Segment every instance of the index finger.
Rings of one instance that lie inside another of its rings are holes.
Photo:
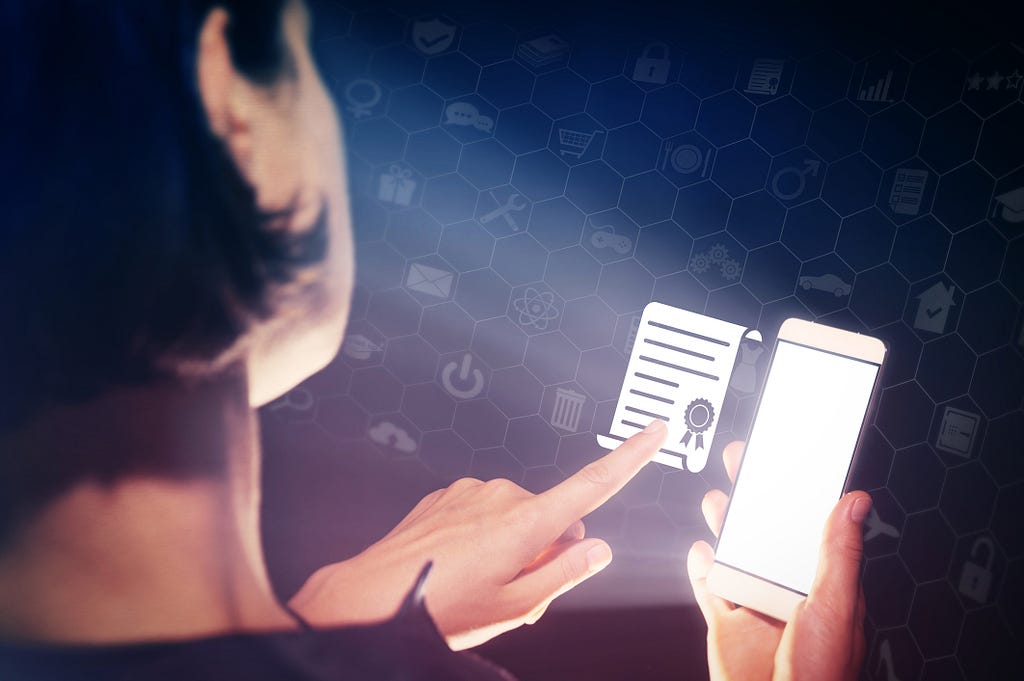
[[[623,487],[647,463],[661,447],[667,434],[667,426],[659,419],[655,419],[642,431],[634,435],[608,454],[590,463],[561,483],[537,496],[535,502],[543,507],[544,525],[550,523],[552,532],[560,533],[567,526],[600,506]]]

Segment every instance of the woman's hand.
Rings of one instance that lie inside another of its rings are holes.
[[[808,598],[799,605],[788,624],[744,607],[737,607],[707,590],[706,577],[715,556],[708,542],[698,541],[692,546],[687,561],[689,575],[696,599],[708,623],[708,659],[712,681],[770,679],[813,679],[817,681],[855,681],[864,659],[864,595],[859,583],[859,566],[862,553],[862,523],[870,508],[871,499],[865,492],[851,492],[840,499],[825,524],[816,577]],[[704,497],[702,509],[711,531],[718,536],[729,498],[719,490],[711,490]],[[744,447],[744,442],[735,442],[726,447],[723,457],[729,478],[734,482]]]
[[[585,530],[581,518],[600,506],[630,480],[660,448],[667,432],[663,423],[659,420],[549,491],[535,495],[507,480],[482,481],[466,477],[425,497],[388,535],[354,558],[319,569],[290,601],[291,608],[315,625],[340,625],[379,621],[394,614],[425,562],[435,562],[425,589],[426,606],[453,650],[475,646],[505,631],[538,620],[552,600],[607,566],[612,557],[609,545],[600,539],[584,539]]]

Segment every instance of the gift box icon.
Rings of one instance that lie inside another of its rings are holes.
[[[411,171],[398,165],[392,165],[388,170],[379,176],[378,195],[379,200],[401,206],[409,206],[417,186],[417,182],[411,177]]]

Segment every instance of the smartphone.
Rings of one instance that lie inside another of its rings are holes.
[[[797,604],[807,596],[815,575],[824,523],[845,489],[865,422],[873,404],[886,347],[879,339],[793,318],[781,326],[715,550],[715,561],[707,577],[708,590],[736,604],[746,606],[787,622]]]

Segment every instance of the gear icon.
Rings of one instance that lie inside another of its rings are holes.
[[[726,279],[732,281],[740,277],[742,270],[740,263],[732,259],[726,259],[721,264],[721,276]]]
[[[727,247],[720,243],[718,243],[711,247],[709,252],[711,262],[716,264],[723,263],[729,256],[729,252]]]
[[[706,272],[709,269],[710,261],[707,253],[697,253],[693,255],[690,261],[689,269],[693,272],[699,274]]]

